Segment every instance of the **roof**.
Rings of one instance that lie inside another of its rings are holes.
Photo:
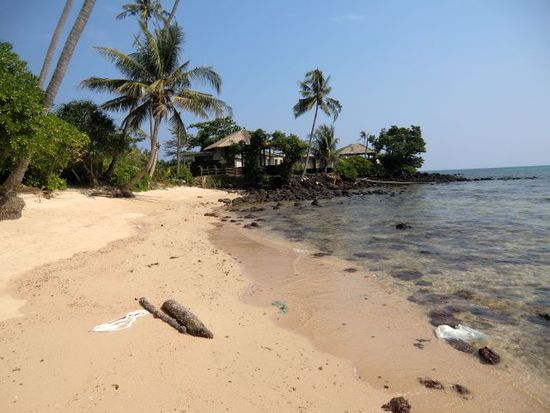
[[[221,148],[229,147],[235,144],[242,142],[246,144],[250,144],[250,133],[245,130],[239,130],[212,144],[205,148],[203,151],[207,151],[216,149]]]
[[[358,143],[354,143],[349,145],[348,145],[337,150],[337,154],[341,156],[360,155],[367,153],[371,154],[375,154],[377,152],[369,148],[368,149],[362,144]]]

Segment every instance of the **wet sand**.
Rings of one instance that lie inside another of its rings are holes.
[[[244,267],[245,275],[254,281],[244,297],[244,302],[265,308],[278,299],[288,305],[288,313],[276,316],[276,324],[303,335],[318,349],[353,362],[356,375],[376,389],[388,393],[388,399],[401,394],[410,401],[414,412],[541,412],[550,411],[547,388],[533,388],[529,380],[514,375],[513,364],[506,360],[496,366],[483,365],[474,356],[459,352],[436,338],[421,309],[404,298],[389,285],[378,280],[375,275],[361,270],[351,262],[328,256],[314,257],[315,251],[309,245],[293,243],[258,229],[242,229],[239,223],[226,225],[211,234],[215,243],[238,258]],[[429,378],[443,383],[445,390],[427,389],[419,383],[419,378]],[[471,394],[465,397],[458,394],[453,388],[457,383],[471,390]]]

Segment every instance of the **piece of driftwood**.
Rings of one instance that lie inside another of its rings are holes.
[[[213,334],[192,312],[174,300],[172,299],[164,302],[160,309],[163,311],[187,329],[187,333],[194,336],[208,338],[213,338]]]
[[[187,334],[187,330],[185,326],[178,323],[178,321],[166,314],[159,310],[144,297],[139,298],[139,304],[146,310],[151,313],[154,317],[160,319],[171,326],[179,332],[183,334]]]

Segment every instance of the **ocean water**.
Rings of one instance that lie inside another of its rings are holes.
[[[541,316],[550,312],[550,166],[533,167],[443,171],[447,173],[458,173],[467,177],[522,178],[536,176],[538,179],[498,180],[441,184],[423,184],[391,186],[391,195],[360,195],[323,201],[320,208],[304,203],[302,208],[288,206],[279,210],[266,209],[262,214],[265,227],[295,241],[311,243],[316,248],[353,261],[408,296],[410,300],[424,307],[427,313],[433,310],[449,311],[463,324],[489,334],[491,346],[525,369],[525,374],[534,375],[547,383],[550,377],[550,323]],[[396,230],[395,225],[402,222],[411,225],[410,230]]]

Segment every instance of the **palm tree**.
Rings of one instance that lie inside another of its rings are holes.
[[[315,141],[313,149],[314,153],[321,161],[324,166],[325,173],[327,171],[328,167],[336,161],[337,157],[336,147],[338,143],[339,139],[335,137],[335,133],[334,126],[320,125],[315,132]]]
[[[158,141],[158,131],[163,120],[169,119],[171,125],[183,127],[183,121],[177,108],[189,112],[199,117],[206,118],[211,114],[221,116],[231,110],[225,103],[209,94],[190,89],[196,81],[213,88],[216,92],[220,92],[222,82],[220,76],[210,67],[189,68],[189,60],[181,64],[181,46],[183,42],[183,32],[176,23],[165,29],[157,29],[152,34],[142,25],[143,37],[136,40],[136,51],[130,54],[126,54],[115,49],[102,47],[98,49],[104,56],[111,60],[122,74],[122,78],[114,79],[93,77],[83,81],[82,86],[98,91],[114,93],[119,96],[104,103],[102,107],[109,110],[126,111],[135,106],[129,113],[125,120],[135,127],[149,119],[150,154],[147,165],[127,184],[120,188],[126,194],[145,174],[153,170],[159,148]]]
[[[77,18],[66,40],[61,54],[59,58],[54,72],[46,90],[43,101],[44,110],[47,111],[51,108],[65,74],[70,60],[87,22],[90,16],[96,0],[85,0]],[[0,194],[7,194],[16,193],[22,181],[32,159],[32,153],[30,150],[27,155],[21,157],[10,172],[10,174],[0,189]]]
[[[53,103],[65,74],[69,63],[73,53],[80,38],[84,28],[90,16],[96,0],[85,0],[77,18],[68,36],[54,72],[46,90],[46,92],[43,103],[46,110],[49,110]]]
[[[179,4],[179,1],[181,0],[175,0],[174,4],[170,13],[168,17],[165,21],[165,28],[169,26],[171,23],[171,21],[174,17]]]
[[[369,143],[371,139],[371,135],[370,135],[365,131],[361,131],[360,134],[360,138],[357,140],[361,141],[362,140],[365,147],[365,157],[367,157],[368,153],[368,143]]]
[[[123,19],[129,16],[136,16],[141,23],[147,28],[149,20],[152,18],[159,20],[163,19],[167,14],[163,8],[159,0],[135,0],[137,2],[124,4],[122,7],[124,11],[116,16],[117,20]]]
[[[48,49],[43,64],[39,77],[39,84],[41,88],[44,85],[49,68],[62,31],[69,14],[71,7],[72,9],[73,0],[67,0],[63,9],[62,13],[56,26]]]
[[[295,118],[299,117],[310,110],[315,106],[315,113],[311,130],[309,137],[306,160],[302,174],[302,180],[305,176],[307,167],[309,160],[312,140],[319,108],[328,116],[336,120],[342,108],[341,104],[338,100],[328,97],[332,89],[329,85],[330,77],[325,78],[321,70],[316,69],[307,73],[304,81],[300,82],[300,91],[301,97],[293,109]]]

